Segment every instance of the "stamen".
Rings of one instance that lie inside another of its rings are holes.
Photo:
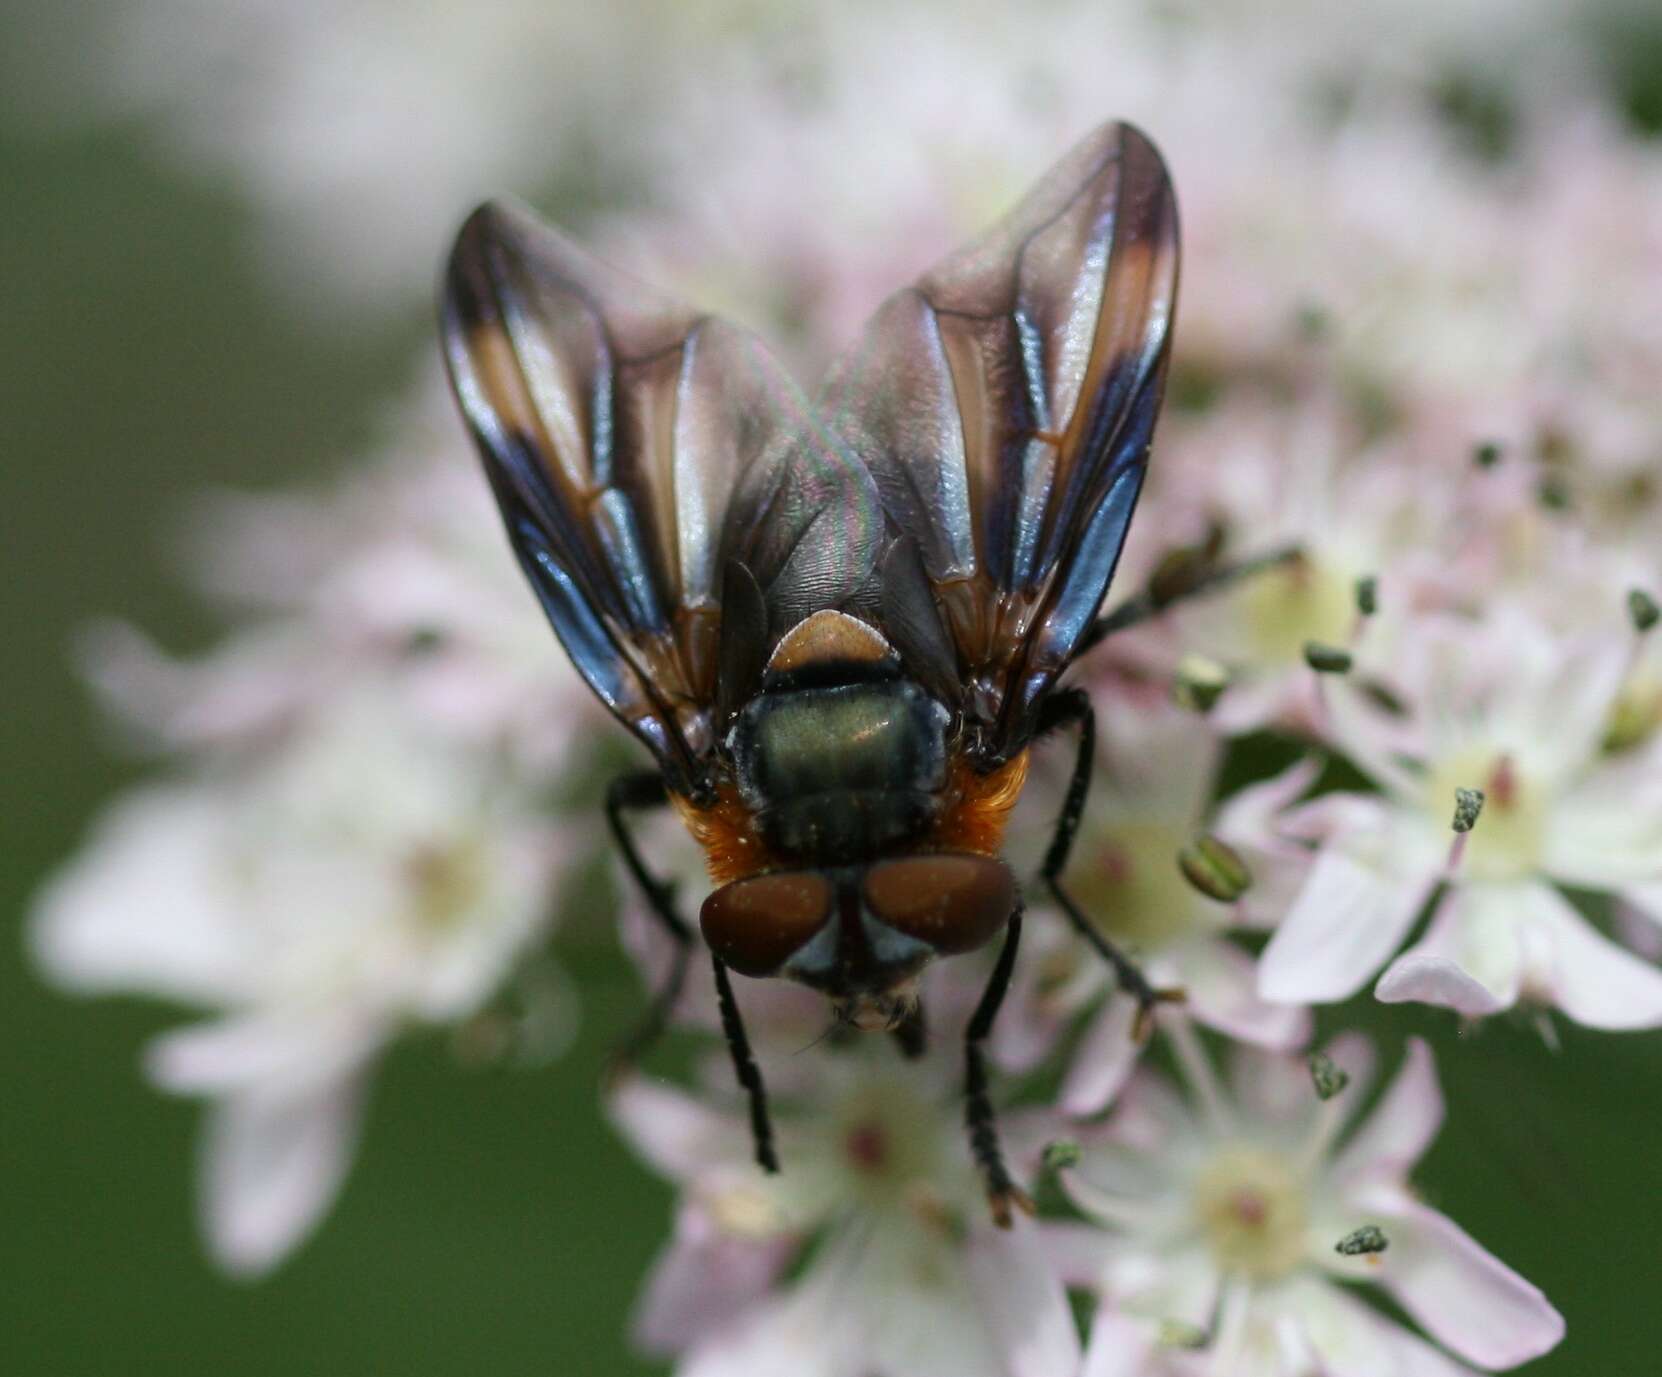
[[[1082,1149],[1078,1142],[1066,1139],[1059,1139],[1049,1143],[1044,1147],[1042,1155],[1042,1164],[1045,1170],[1053,1173],[1076,1166],[1081,1159]]]
[[[1350,1077],[1326,1052],[1316,1052],[1309,1057],[1309,1068],[1318,1098],[1324,1102],[1334,1099],[1348,1086]]]
[[[1190,653],[1181,658],[1175,670],[1172,691],[1173,700],[1181,707],[1202,714],[1210,711],[1229,684],[1228,670],[1219,663],[1201,655]]]
[[[1636,632],[1642,636],[1650,631],[1662,617],[1662,608],[1652,596],[1642,589],[1636,587],[1628,591],[1627,604],[1630,619]]]
[[[1355,586],[1355,593],[1358,611],[1364,618],[1376,614],[1378,604],[1378,576],[1369,575],[1357,579]]]
[[[1458,786],[1455,791],[1456,799],[1452,828],[1455,834],[1446,864],[1446,873],[1452,876],[1460,867],[1467,847],[1469,835],[1482,811],[1485,800],[1484,790]]]
[[[1216,1132],[1226,1133],[1233,1128],[1233,1119],[1209,1058],[1196,1032],[1192,1018],[1185,1015],[1168,1020],[1163,1026],[1171,1044],[1178,1068],[1194,1097],[1199,1104],[1210,1128]]]
[[[1177,866],[1190,884],[1205,896],[1226,903],[1235,903],[1250,888],[1253,879],[1250,869],[1238,852],[1220,839],[1210,834],[1201,834],[1182,848],[1177,855]]]
[[[1208,1370],[1212,1377],[1235,1377],[1241,1366],[1240,1361],[1245,1344],[1251,1297],[1251,1285],[1240,1278],[1226,1283],[1220,1299],[1216,1330],[1217,1336]]]
[[[1185,1320],[1174,1318],[1164,1318],[1159,1323],[1157,1342],[1162,1348],[1188,1350],[1199,1350],[1206,1347],[1208,1340],[1207,1332],[1202,1328]]]
[[[1389,1242],[1382,1229],[1372,1224],[1361,1227],[1346,1235],[1335,1244],[1335,1252],[1346,1257],[1380,1254],[1388,1248]]]
[[[1350,652],[1342,648],[1316,641],[1306,641],[1303,648],[1303,655],[1310,668],[1320,674],[1346,674],[1352,669],[1353,658]]]

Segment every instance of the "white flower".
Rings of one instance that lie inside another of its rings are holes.
[[[1662,871],[1662,782],[1653,749],[1612,756],[1604,750],[1610,717],[1630,656],[1628,635],[1572,644],[1554,637],[1522,613],[1497,608],[1485,621],[1426,619],[1405,636],[1399,674],[1418,682],[1406,694],[1415,711],[1405,718],[1387,713],[1341,684],[1333,690],[1334,737],[1383,790],[1383,795],[1340,793],[1321,797],[1283,817],[1283,832],[1321,839],[1307,883],[1259,963],[1261,992],[1270,999],[1320,1003],[1349,996],[1392,955],[1441,879],[1448,883],[1425,938],[1390,964],[1376,988],[1380,999],[1438,1003],[1475,1017],[1523,1002],[1561,1009],[1578,1022],[1611,1029],[1662,1024],[1662,972],[1600,936],[1578,913],[1558,885],[1615,894],[1656,915],[1655,888]],[[1456,789],[1483,790],[1483,813],[1450,862]]]
[[[1469,1370],[1351,1295],[1354,1283],[1376,1283],[1444,1349],[1482,1368],[1508,1368],[1549,1350],[1563,1335],[1562,1319],[1539,1292],[1414,1194],[1406,1178],[1442,1123],[1443,1106],[1428,1048],[1414,1040],[1406,1062],[1371,1114],[1347,1130],[1372,1062],[1365,1044],[1345,1039],[1332,1053],[1353,1084],[1322,1104],[1301,1061],[1237,1048],[1227,1089],[1218,1086],[1197,1040],[1181,1037],[1178,1060],[1190,1082],[1191,1105],[1154,1074],[1140,1072],[1104,1127],[1088,1130],[1078,1166],[1063,1171],[1063,1183],[1078,1207],[1103,1227],[1057,1226],[1054,1245],[1072,1284],[1086,1285],[1101,1297],[1085,1367],[1088,1377],[1310,1377],[1330,1373],[1366,1373],[1389,1377],[1454,1377]]]
[[[960,1047],[950,1035],[922,1062],[904,1062],[887,1039],[865,1035],[852,1049],[825,1049],[766,1060],[783,1171],[770,1178],[752,1164],[748,1122],[741,1112],[718,1111],[682,1093],[638,1080],[623,1085],[612,1103],[620,1125],[653,1167],[678,1182],[684,1192],[675,1238],[655,1266],[637,1323],[637,1335],[654,1350],[680,1352],[676,1371],[684,1377],[767,1377],[782,1372],[828,1377],[1063,1377],[1077,1369],[1080,1348],[1060,1284],[1039,1253],[1033,1224],[1021,1217],[1010,1232],[992,1226],[982,1182],[971,1161],[962,1121]],[[1017,1119],[1004,1125],[1006,1146],[1036,1145]],[[712,1075],[731,1081],[724,1058]]]
[[[363,470],[311,494],[219,496],[201,502],[193,525],[198,582],[219,601],[258,616],[204,656],[176,662],[125,623],[102,623],[83,636],[80,659],[107,707],[148,743],[169,751],[214,752],[274,738],[310,712],[360,691],[367,677],[405,713],[442,735],[484,751],[506,746],[525,765],[555,773],[588,744],[587,727],[603,727],[606,714],[574,671],[516,565],[485,479],[471,455],[443,381],[429,369],[392,415],[377,453]]]
[[[203,1157],[203,1221],[214,1254],[233,1271],[257,1272],[274,1264],[312,1228],[330,1203],[351,1160],[367,1077],[383,1047],[408,1024],[452,1025],[478,1010],[548,927],[560,839],[538,815],[530,791],[489,759],[434,742],[369,695],[337,704],[271,753],[231,771],[141,789],[119,801],[99,824],[87,848],[38,897],[30,928],[36,956],[52,979],[81,992],[140,991],[207,1007],[214,1019],[159,1038],[146,1059],[150,1074],[164,1089],[212,1098]],[[554,1009],[549,1035],[558,1042],[571,1009]]]
[[[1260,999],[1251,957],[1225,935],[1231,928],[1264,928],[1278,919],[1304,865],[1297,849],[1272,836],[1262,822],[1299,796],[1312,780],[1308,767],[1240,792],[1208,823],[1205,815],[1222,761],[1222,744],[1201,719],[1160,702],[1136,709],[1123,697],[1104,697],[1099,715],[1098,773],[1063,878],[1066,890],[1106,937],[1136,962],[1155,989],[1180,989],[1196,1019],[1232,1036],[1283,1049],[1299,1046],[1309,1034],[1306,1012]],[[1022,962],[997,1034],[1006,1060],[1026,1065],[1049,1051],[1064,1026],[1115,986],[1112,971],[1068,926],[1036,885],[1028,886],[1035,919],[1027,924]],[[1134,1062],[1136,1001],[1116,990],[1092,1016],[1059,1100],[1065,1111],[1083,1115],[1105,1107]],[[1176,858],[1204,827],[1238,852],[1252,874],[1252,886],[1233,904],[1206,897],[1184,878]]]

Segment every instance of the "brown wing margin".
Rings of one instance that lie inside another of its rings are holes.
[[[1108,124],[1080,141],[999,225],[887,302],[829,378],[825,408],[830,424],[873,473],[893,528],[914,543],[966,681],[965,713],[981,728],[987,753],[1000,759],[1027,738],[1038,701],[1067,664],[1105,595],[1140,487],[1163,388],[1179,268],[1176,202],[1162,161],[1150,141],[1128,124]]]
[[[482,457],[520,563],[575,665],[605,704],[644,740],[681,793],[698,791],[717,727],[718,664],[736,659],[723,645],[722,593],[738,564],[759,596],[740,599],[748,625],[728,628],[728,637],[765,638],[802,606],[840,601],[869,574],[881,526],[872,478],[820,428],[795,385],[755,337],[717,318],[701,316],[599,262],[522,210],[492,202],[474,213],[460,233],[449,264],[442,308],[444,346],[453,386]]]

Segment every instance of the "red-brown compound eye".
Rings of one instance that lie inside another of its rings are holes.
[[[790,871],[767,874],[736,881],[711,893],[702,904],[700,926],[713,953],[734,970],[750,977],[775,975],[791,955],[821,929],[834,910],[834,888],[828,877],[813,871]]]
[[[888,926],[929,945],[942,955],[960,954],[981,947],[1008,922],[1016,906],[1016,889],[1010,870],[999,860],[970,854],[935,854],[904,857],[875,863],[866,872],[863,883],[865,903],[873,916]]]

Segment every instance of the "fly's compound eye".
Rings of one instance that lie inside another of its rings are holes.
[[[864,873],[864,900],[871,915],[886,925],[929,946],[942,955],[961,954],[981,947],[1007,923],[1016,908],[1016,886],[1008,867],[996,859],[971,854],[932,854],[897,858],[875,863]]]
[[[704,900],[700,915],[700,926],[711,951],[733,970],[747,976],[761,977],[777,974],[788,958],[823,927],[834,911],[834,887],[825,875],[812,871],[786,871],[738,880],[714,891]]]

